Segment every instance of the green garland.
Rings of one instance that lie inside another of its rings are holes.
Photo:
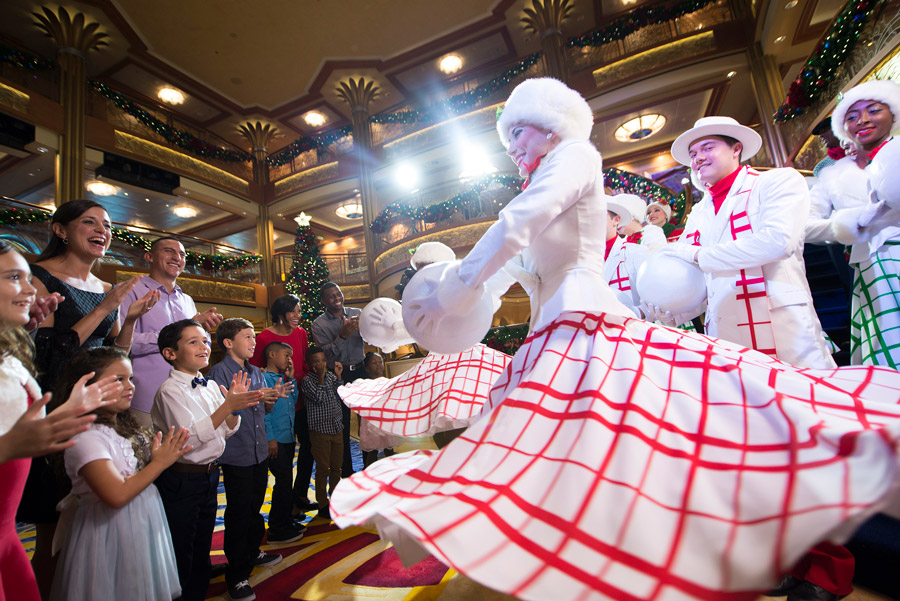
[[[640,6],[608,24],[577,37],[570,38],[566,44],[570,47],[576,47],[580,48],[601,46],[611,42],[621,40],[641,29],[648,26],[667,22],[702,9],[717,0],[689,0],[675,5],[661,6]]]
[[[444,220],[461,210],[469,203],[478,199],[479,194],[492,185],[498,184],[510,190],[519,191],[524,180],[517,176],[501,174],[493,174],[481,178],[471,187],[445,201],[424,207],[409,206],[398,202],[387,205],[369,225],[370,230],[377,234],[385,233],[392,223],[401,220],[423,220],[429,223],[433,223]],[[679,218],[684,209],[684,191],[677,196],[667,188],[641,176],[614,168],[606,168],[604,172],[604,182],[606,186],[640,196],[649,202],[666,202],[673,208],[673,219]]]
[[[209,270],[230,270],[261,262],[262,256],[253,254],[233,255],[210,254],[187,251],[186,266],[196,266]],[[47,210],[13,208],[0,211],[0,226],[5,226],[29,223],[39,223],[51,221],[53,214]],[[113,226],[112,231],[112,238],[127,245],[145,252],[149,251],[152,241],[145,238],[128,230]]]
[[[300,298],[301,321],[300,326],[304,328],[307,332],[311,332],[312,321],[325,310],[321,302],[320,288],[329,278],[329,272],[326,263],[320,254],[316,237],[309,225],[297,227],[291,271],[286,281],[286,290]]]
[[[773,116],[774,123],[782,123],[803,114],[808,106],[814,103],[826,89],[827,85],[833,81],[839,69],[855,46],[862,30],[871,16],[882,3],[881,0],[850,0],[841,11],[826,34],[810,57],[797,79],[791,83],[786,99]]]
[[[369,225],[370,230],[377,234],[384,233],[392,223],[398,220],[423,220],[429,223],[434,223],[448,218],[471,202],[477,200],[479,195],[491,185],[496,184],[511,190],[520,190],[523,180],[517,176],[498,174],[492,174],[479,179],[473,186],[445,201],[424,207],[415,207],[399,203],[393,203],[385,207]]]
[[[269,166],[277,167],[288,163],[301,154],[310,150],[316,149],[318,153],[322,153],[326,147],[351,134],[352,128],[349,124],[335,130],[330,130],[317,135],[300,137],[284,148],[277,153],[267,157],[266,162]]]
[[[100,82],[91,80],[90,84],[98,93],[113,102],[114,106],[130,115],[172,144],[195,155],[205,158],[227,162],[249,162],[253,159],[250,154],[242,151],[227,150],[200,139],[189,132],[175,128],[161,121],[126,97]]]
[[[57,65],[54,61],[35,55],[17,50],[0,43],[0,62],[4,62],[12,64],[18,67],[35,71],[40,70],[53,70]]]

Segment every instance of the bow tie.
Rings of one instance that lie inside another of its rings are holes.
[[[191,382],[192,388],[196,388],[199,385],[206,387],[207,386],[208,378],[194,377]]]

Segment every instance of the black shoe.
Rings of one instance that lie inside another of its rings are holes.
[[[298,510],[299,513],[295,515],[298,515],[308,513],[314,511],[318,509],[318,505],[316,502],[308,501],[308,499],[305,503],[299,504],[294,504],[294,509]]]
[[[228,590],[229,597],[234,601],[252,601],[256,599],[256,596],[251,587],[248,580],[242,580],[233,586],[229,585]]]
[[[283,544],[297,541],[303,538],[304,532],[292,527],[284,529],[269,529],[267,535],[267,542],[271,544]]]
[[[782,597],[787,595],[805,581],[796,578],[788,574],[784,574],[781,579],[775,587],[763,594],[769,597]]]
[[[250,562],[252,567],[270,567],[276,565],[282,561],[282,556],[277,554],[268,554],[260,550],[258,556]]]
[[[807,581],[803,581],[787,595],[787,601],[837,601],[844,597],[828,591],[819,586]]]

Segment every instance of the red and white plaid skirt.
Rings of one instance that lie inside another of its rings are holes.
[[[369,525],[394,542],[403,556],[412,547],[423,549],[482,585],[527,600],[751,600],[771,585],[818,540],[844,540],[864,518],[894,503],[898,483],[897,438],[900,431],[900,372],[865,366],[823,370],[799,369],[730,343],[629,318],[571,312],[529,337],[494,388],[481,416],[442,451],[418,451],[390,457],[340,483],[331,500],[330,511],[339,526]]]
[[[408,371],[392,379],[358,380],[339,388],[338,392],[345,404],[366,419],[368,423],[388,433],[409,437],[430,435],[440,431],[465,427],[480,413],[494,384],[499,378],[512,358],[508,355],[480,344],[464,352],[446,355],[430,354]]]

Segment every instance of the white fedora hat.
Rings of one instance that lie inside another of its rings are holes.
[[[621,195],[617,196],[607,196],[607,210],[619,216],[621,226],[631,222],[634,217],[628,207],[624,204],[620,204],[617,200]]]
[[[743,145],[740,159],[742,162],[754,156],[760,149],[762,145],[762,140],[759,134],[752,129],[740,124],[733,118],[722,116],[709,116],[696,120],[694,127],[681,134],[672,144],[671,153],[675,160],[684,165],[691,165],[691,160],[689,154],[689,149],[692,144],[699,139],[710,136],[726,136],[738,140]]]
[[[613,202],[620,206],[625,207],[630,214],[632,219],[642,222],[646,214],[647,202],[637,195],[625,193],[610,197],[608,202]],[[621,225],[625,225],[631,221],[622,219]]]

